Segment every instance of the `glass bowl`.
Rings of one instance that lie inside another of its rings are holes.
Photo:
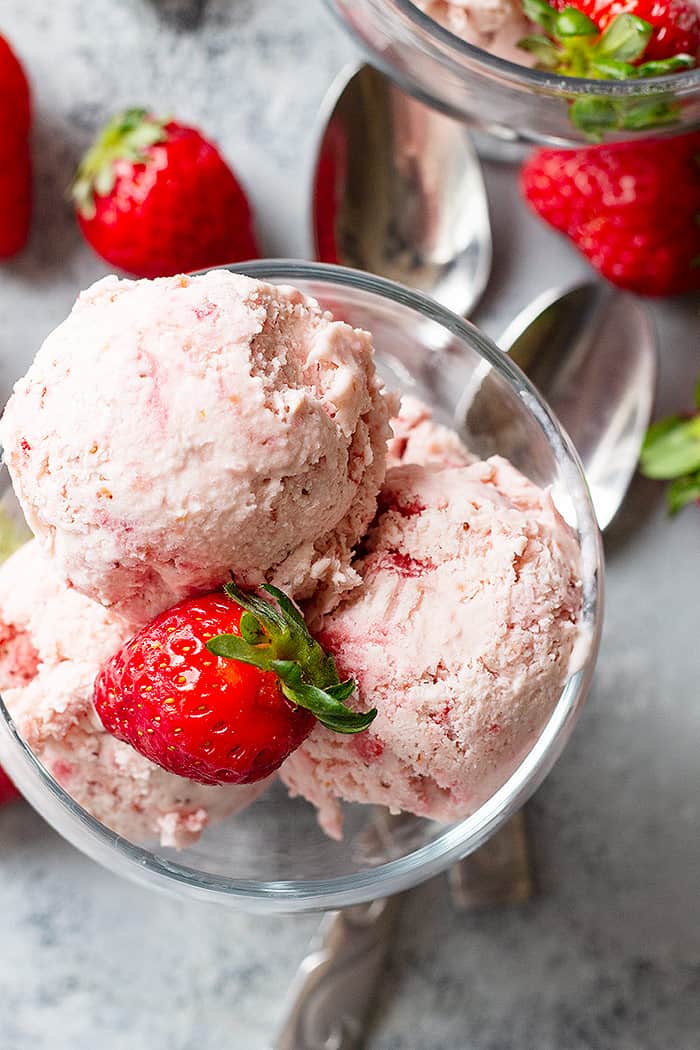
[[[314,297],[338,317],[373,331],[380,371],[391,386],[428,401],[440,421],[453,425],[475,451],[487,456],[497,450],[537,483],[551,488],[555,502],[578,535],[581,549],[584,605],[578,659],[544,731],[509,780],[469,818],[449,826],[407,815],[392,817],[380,807],[345,806],[346,833],[340,844],[327,838],[317,824],[313,808],[302,799],[291,800],[279,782],[241,814],[207,829],[198,843],[182,852],[126,840],[102,825],[70,798],[24,743],[5,706],[0,702],[0,761],[32,805],[70,842],[112,871],[177,895],[229,904],[249,910],[287,912],[336,908],[392,894],[425,880],[476,849],[523,805],[553,765],[571,732],[586,695],[597,653],[601,621],[602,564],[599,532],[581,468],[571,444],[536,391],[511,361],[475,328],[423,296],[383,280],[344,268],[274,260],[230,268],[254,277],[292,284]],[[12,494],[5,469],[3,507],[12,514]]]
[[[426,102],[502,140],[567,145],[591,141],[571,120],[570,106],[582,99],[592,100],[601,119],[627,123],[624,129],[605,132],[606,140],[626,140],[638,133],[648,136],[700,127],[700,68],[661,77],[622,81],[576,78],[539,71],[502,59],[464,41],[418,8],[411,0],[326,0],[327,4],[375,64],[404,89]]]

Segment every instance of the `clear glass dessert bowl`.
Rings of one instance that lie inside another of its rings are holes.
[[[327,838],[318,825],[313,807],[301,799],[291,799],[279,781],[242,813],[207,828],[199,841],[181,852],[120,837],[81,808],[52,777],[24,742],[4,704],[0,700],[0,762],[32,805],[71,843],[114,872],[176,895],[229,904],[250,910],[285,912],[332,909],[392,894],[423,881],[476,849],[521,807],[550,770],[569,737],[586,696],[597,654],[602,616],[602,559],[599,533],[582,470],[572,446],[544,402],[516,366],[474,327],[421,295],[391,283],[344,268],[283,261],[249,263],[232,269],[279,284],[291,284],[317,299],[338,318],[373,332],[379,369],[390,388],[411,393],[430,405],[438,421],[452,426],[475,452],[483,456],[499,453],[540,486],[549,489],[558,508],[575,533],[580,547],[583,608],[575,659],[549,721],[509,779],[469,818],[448,826],[409,815],[393,816],[379,806],[345,805],[345,836],[340,843]],[[2,510],[13,517],[20,513],[3,468]]]
[[[326,0],[328,6],[363,49],[373,63],[403,88],[425,102],[502,140],[564,145],[591,141],[584,130],[572,121],[572,106],[586,104],[589,120],[595,118],[607,141],[628,139],[638,134],[648,136],[700,127],[700,67],[663,76],[626,80],[594,80],[544,72],[500,58],[463,40],[421,10],[410,0]]]

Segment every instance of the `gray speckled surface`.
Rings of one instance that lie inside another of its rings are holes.
[[[692,509],[671,524],[665,520],[657,489],[638,480],[609,539],[608,609],[604,645],[592,698],[570,747],[530,808],[540,880],[541,896],[523,909],[455,918],[441,879],[413,892],[402,914],[400,931],[368,1050],[696,1050],[700,1045],[699,803],[700,696],[698,666],[700,519]],[[217,137],[253,192],[267,254],[304,254],[304,179],[318,101],[332,75],[353,51],[316,0],[119,0],[63,0],[55,4],[0,0],[0,24],[26,60],[36,94],[37,215],[31,246],[18,262],[0,269],[0,389],[5,392],[46,333],[67,312],[77,288],[105,272],[81,242],[62,194],[77,156],[97,124],[120,105],[143,101],[199,123]],[[0,811],[0,1050],[161,1050],[265,1050],[280,1014],[283,994],[316,919],[260,919],[172,902],[118,881],[74,852],[21,803]],[[586,271],[577,256],[519,209],[510,169],[491,167],[488,178],[496,209],[496,271],[478,319],[493,333],[538,290]],[[659,405],[665,409],[690,403],[692,381],[700,364],[697,302],[654,307],[664,347]]]

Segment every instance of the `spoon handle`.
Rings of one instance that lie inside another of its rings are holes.
[[[534,895],[535,884],[526,818],[526,809],[522,809],[483,845],[476,851],[451,867],[447,874],[452,902],[457,911],[471,911],[489,907],[523,903]]]
[[[363,1038],[370,1008],[380,985],[380,979],[400,905],[400,897],[392,897],[330,913],[324,918],[291,986],[286,1015],[271,1050],[357,1050]]]

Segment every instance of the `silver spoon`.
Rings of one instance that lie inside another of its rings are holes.
[[[462,317],[469,314],[485,289],[491,269],[492,245],[487,200],[480,163],[465,127],[404,93],[380,72],[366,65],[343,72],[330,88],[321,112],[321,134],[315,163],[311,220],[315,257],[324,262],[336,262],[385,277],[425,292]]]

